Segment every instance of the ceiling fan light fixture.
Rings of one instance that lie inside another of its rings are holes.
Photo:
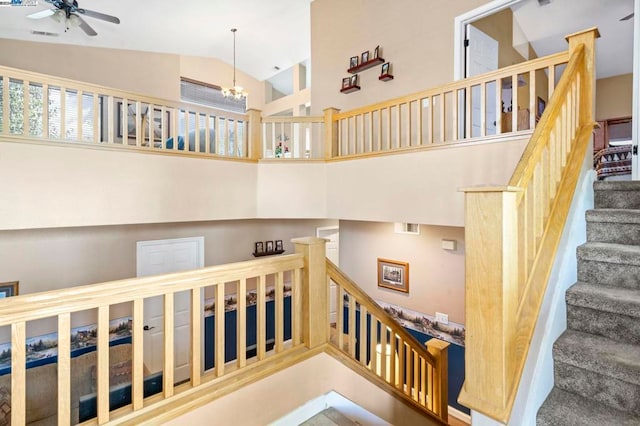
[[[222,88],[222,93],[224,97],[228,98],[232,98],[239,101],[247,97],[248,93],[240,86],[236,85],[236,35],[237,29],[232,27],[231,31],[233,34],[233,86],[229,88]]]

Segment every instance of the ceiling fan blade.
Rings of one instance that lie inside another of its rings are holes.
[[[116,24],[120,24],[120,19],[114,16],[109,15],[94,11],[86,9],[78,9],[78,12],[90,17],[103,20],[109,22]]]
[[[40,19],[52,16],[56,11],[58,9],[46,9],[48,10],[44,10],[28,15],[27,14],[27,18],[34,19]]]
[[[626,21],[632,18],[633,16],[634,18],[634,13],[632,13],[620,19],[619,21]]]
[[[74,15],[77,17],[79,24],[78,26],[89,36],[96,36],[97,32],[81,17],[78,15]]]

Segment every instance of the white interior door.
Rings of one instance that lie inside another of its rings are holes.
[[[195,269],[204,267],[204,237],[195,237],[167,240],[143,241],[137,243],[137,276],[155,275]],[[163,362],[164,321],[163,302],[163,297],[145,298],[144,309],[145,332],[144,337],[144,362],[147,369],[152,373],[162,370]],[[190,296],[188,292],[181,292],[174,295],[174,354],[175,364],[174,377],[176,383],[186,380],[190,377],[189,365],[190,341]]]
[[[492,71],[498,69],[498,59],[499,45],[497,41],[472,25],[467,25],[466,68],[466,76],[469,77]],[[496,85],[486,85],[485,112],[486,110],[486,135],[496,134]],[[472,88],[471,98],[472,108],[472,137],[479,137],[481,134],[481,105],[480,86]]]
[[[317,228],[316,234],[318,238],[324,238],[329,240],[326,245],[326,255],[328,259],[338,266],[339,266],[339,227],[327,227]],[[329,305],[330,323],[336,323],[337,292],[336,284],[332,281],[330,281],[329,290]]]

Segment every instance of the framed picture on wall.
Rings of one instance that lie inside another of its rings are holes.
[[[275,243],[275,249],[276,251],[280,251],[283,250],[283,241],[281,240],[276,240]]]
[[[263,242],[255,242],[255,249],[254,253],[259,254],[264,253],[264,246]]]
[[[369,51],[366,51],[361,54],[361,63],[363,64],[369,61]]]
[[[350,58],[350,67],[348,68],[354,68],[358,66],[358,56],[355,56]]]
[[[266,249],[266,252],[273,252],[274,250],[274,245],[273,241],[266,241],[265,245]]]
[[[19,283],[20,282],[16,281],[14,282],[10,282],[0,283],[0,298],[5,298],[18,295],[19,289]]]
[[[357,84],[358,75],[356,74],[355,74],[350,77],[350,86],[356,86]]]
[[[348,77],[346,77],[342,79],[342,89],[349,88],[350,84],[350,78]]]
[[[409,293],[409,266],[408,262],[405,262],[379,258],[377,260],[378,287],[386,288],[401,292]]]
[[[375,46],[377,47],[374,50],[373,55],[373,59],[378,59],[379,55],[379,46]]]
[[[389,74],[389,70],[390,64],[389,62],[385,63],[384,63],[381,68],[381,75],[387,75]]]

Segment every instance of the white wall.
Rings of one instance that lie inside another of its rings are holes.
[[[327,205],[328,217],[353,220],[421,223],[446,226],[464,226],[464,197],[459,188],[476,185],[506,185],[529,138],[522,139],[466,146],[451,146],[426,152],[410,153],[357,160],[332,162],[327,165]]]
[[[347,221],[340,220],[340,267],[364,290],[373,298],[423,313],[435,315],[435,311],[448,314],[450,320],[464,324],[465,320],[464,310],[465,288],[464,228],[420,225],[420,235],[395,234],[393,223]],[[385,258],[409,263],[409,294],[377,287],[377,258]],[[441,249],[441,239],[457,240],[457,250],[449,251]]]
[[[195,409],[184,415],[164,423],[168,426],[210,424],[213,418],[217,424],[232,425],[265,425],[280,418],[302,404],[328,392],[334,390],[365,409],[392,424],[399,426],[432,425],[436,424],[407,406],[324,352],[313,357],[277,373],[222,397],[202,407]]]

